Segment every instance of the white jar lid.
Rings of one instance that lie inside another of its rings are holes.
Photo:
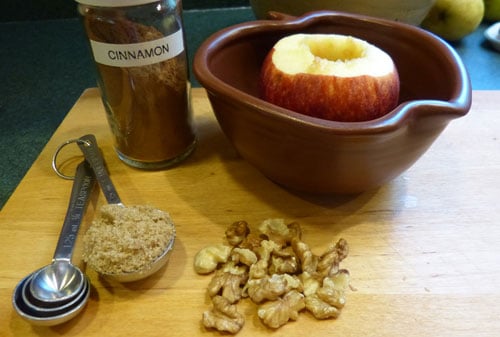
[[[158,2],[160,0],[75,0],[76,2],[87,5],[101,7],[121,7],[141,5],[145,4]]]

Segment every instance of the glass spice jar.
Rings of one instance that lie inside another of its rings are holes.
[[[190,87],[182,21],[182,4],[180,0],[76,0],[97,70],[97,80],[107,117],[114,139],[116,152],[121,160],[131,166],[146,169],[159,169],[175,165],[185,158],[194,150],[196,142],[189,102]]]

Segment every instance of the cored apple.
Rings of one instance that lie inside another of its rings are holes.
[[[266,57],[261,70],[260,78],[263,99],[279,106],[307,115],[330,120],[351,122],[372,120],[388,113],[398,105],[400,85],[397,69],[391,57],[381,49],[361,39],[350,36],[333,34],[295,34],[280,39]]]

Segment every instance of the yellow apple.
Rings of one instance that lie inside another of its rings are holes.
[[[434,33],[449,41],[457,41],[475,31],[483,19],[484,13],[484,4],[483,0],[437,0],[420,26]]]
[[[484,17],[486,20],[493,21],[500,21],[500,0],[484,0],[485,10]]]
[[[399,78],[396,67],[391,57],[381,49],[363,40],[351,36],[332,34],[295,34],[283,38],[276,43],[264,61],[261,72],[261,86],[263,99],[279,106],[304,114],[324,119],[347,122],[367,121],[384,115],[396,107],[399,97]]]

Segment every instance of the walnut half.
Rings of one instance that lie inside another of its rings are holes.
[[[295,290],[292,290],[280,298],[274,301],[268,301],[261,305],[258,310],[258,316],[268,327],[277,328],[285,324],[290,320],[297,320],[301,310],[305,308],[305,302],[303,294]]]
[[[307,310],[313,314],[315,318],[320,319],[337,318],[340,314],[341,310],[345,304],[345,291],[348,287],[349,283],[349,273],[345,270],[340,270],[337,274],[324,278],[322,286],[318,288],[314,293],[306,295],[305,303]]]
[[[221,244],[204,247],[196,255],[194,259],[194,270],[199,274],[208,274],[214,271],[220,263],[224,263],[227,261],[232,250],[231,246]]]
[[[254,303],[260,303],[266,300],[276,300],[281,296],[294,289],[300,289],[302,285],[299,279],[295,276],[284,274],[274,274],[271,276],[266,276],[260,279],[252,279],[248,280],[246,287],[249,296]]]
[[[238,312],[235,304],[231,304],[229,300],[222,296],[216,296],[212,298],[213,307],[211,311],[204,311],[202,320],[203,324],[206,328],[214,328],[220,331],[228,332],[234,334],[240,331],[244,324],[244,316]]]

